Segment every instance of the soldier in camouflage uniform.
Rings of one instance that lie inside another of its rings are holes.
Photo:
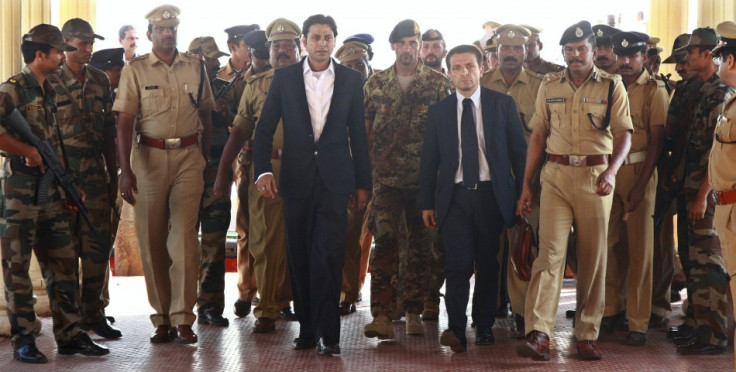
[[[543,48],[543,44],[540,39],[539,35],[542,31],[542,29],[527,25],[520,25],[529,30],[531,34],[527,43],[527,56],[524,64],[524,68],[530,71],[538,73],[543,75],[550,72],[557,72],[561,71],[566,67],[541,59],[540,52]]]
[[[718,43],[718,37],[712,28],[700,28],[694,30],[688,44],[681,49],[689,51],[685,58],[689,68],[696,72],[704,82],[698,93],[700,99],[695,109],[694,119],[684,133],[686,137],[684,155],[678,169],[678,175],[684,178],[682,198],[687,205],[688,256],[684,265],[688,278],[688,292],[692,297],[690,304],[694,311],[688,312],[684,325],[669,333],[675,338],[678,354],[719,354],[725,352],[727,340],[728,277],[725,272],[719,239],[714,229],[714,215],[715,205],[713,199],[709,197],[711,188],[707,176],[708,165],[714,130],[725,104],[734,95],[734,90],[723,83],[716,73],[717,68],[713,61],[711,51]]]
[[[485,74],[480,78],[480,83],[483,87],[509,95],[514,98],[522,126],[522,132],[528,144],[532,131],[528,125],[535,111],[535,101],[540,86],[542,82],[541,75],[525,69],[522,64],[526,56],[526,44],[531,33],[521,26],[509,24],[503,25],[496,29],[499,51],[500,68]],[[520,280],[518,276],[512,269],[507,269],[505,273],[506,289],[514,316],[514,334],[518,339],[525,336],[524,316],[525,300],[529,282]],[[536,172],[533,182],[533,192],[532,213],[528,219],[536,233],[539,222],[539,172]],[[507,229],[506,235],[509,242],[513,242],[514,229]],[[510,255],[507,248],[506,254],[500,253],[500,258],[507,256],[507,267],[511,268]],[[499,279],[499,283],[505,282]]]
[[[452,86],[448,78],[419,62],[418,53],[421,46],[419,27],[413,20],[405,20],[396,25],[389,38],[396,55],[396,63],[391,67],[370,77],[364,87],[366,124],[373,167],[373,196],[368,225],[375,238],[375,246],[370,264],[371,276],[371,310],[375,320],[365,326],[364,332],[367,337],[394,338],[393,326],[389,317],[390,311],[395,308],[394,295],[398,289],[400,221],[405,220],[408,233],[407,238],[406,270],[404,274],[402,298],[407,320],[406,333],[412,335],[421,335],[425,332],[418,313],[422,312],[426,293],[425,274],[432,240],[428,230],[424,227],[418,202],[418,183],[419,155],[421,150],[428,107],[450,94]]]
[[[201,257],[198,294],[197,301],[198,315],[197,320],[199,324],[207,324],[219,326],[228,326],[230,321],[222,316],[224,307],[225,271],[225,248],[227,232],[230,222],[231,201],[214,195],[213,188],[223,148],[228,138],[228,117],[232,116],[226,102],[219,97],[224,93],[222,84],[216,84],[215,76],[219,65],[218,58],[230,55],[220,51],[212,37],[200,37],[193,40],[188,49],[189,52],[201,55],[205,60],[205,65],[216,103],[212,115],[213,126],[212,137],[212,143],[204,172],[204,188],[199,213],[201,232],[201,239],[200,243]],[[226,175],[232,184],[232,171]]]
[[[248,183],[248,205],[250,218],[249,231],[249,249],[255,260],[254,269],[260,293],[260,299],[253,311],[256,321],[253,333],[267,333],[275,330],[275,322],[287,308],[290,314],[291,288],[287,272],[286,244],[282,197],[270,198],[262,197],[253,182]],[[225,147],[215,186],[215,193],[229,196],[230,185],[223,175],[229,171],[228,163],[233,160],[245,140],[252,138],[274,75],[274,69],[269,69],[253,75],[247,81],[229,139]],[[270,64],[275,68],[285,67],[299,61],[298,40],[301,30],[296,24],[280,17],[267,26],[266,32],[256,31],[254,44],[266,45],[267,39],[270,44]],[[280,153],[283,143],[283,129],[279,124],[274,140],[273,164],[275,178],[280,176]],[[253,168],[248,174],[253,180]]]
[[[109,79],[105,73],[89,65],[95,38],[105,39],[94,33],[92,27],[84,20],[75,17],[64,24],[62,30],[66,43],[78,49],[67,53],[67,59],[58,75],[50,79],[57,95],[57,111],[56,116],[65,150],[67,168],[86,195],[86,205],[92,222],[98,230],[96,234],[92,232],[87,224],[77,215],[73,216],[70,225],[81,262],[81,297],[79,302],[83,317],[82,328],[92,330],[103,338],[113,339],[121,337],[121,332],[109,324],[105,316],[102,294],[112,249],[111,210],[117,191],[117,169],[115,153],[115,139],[116,133],[115,118],[111,110],[113,100]]]
[[[69,226],[70,217],[64,206],[64,197],[56,182],[52,182],[48,192],[48,202],[38,205],[35,199],[38,180],[45,167],[37,149],[21,141],[4,123],[0,128],[0,152],[3,157],[0,182],[1,205],[0,216],[1,254],[5,293],[15,359],[31,363],[47,363],[47,358],[36,348],[34,332],[36,317],[33,306],[35,302],[28,272],[32,253],[35,252],[43,273],[51,305],[55,337],[60,355],[80,353],[98,356],[108,354],[109,350],[92,342],[88,335],[80,330],[79,325],[81,318],[76,299],[78,261]],[[23,38],[21,48],[26,65],[21,71],[0,86],[0,117],[5,118],[17,108],[30,126],[31,131],[42,140],[48,141],[58,157],[62,160],[62,148],[54,115],[56,108],[56,94],[46,77],[57,72],[65,58],[62,51],[74,51],[74,47],[65,45],[61,31],[54,26],[42,24],[31,29]]]

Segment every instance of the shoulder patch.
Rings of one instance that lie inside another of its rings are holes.
[[[18,82],[15,78],[11,77],[6,81],[12,84],[17,85],[18,83]]]
[[[598,72],[602,78],[604,78],[615,81],[616,82],[622,81],[622,79],[620,75],[618,74],[611,74],[606,72],[602,70],[598,70]]]
[[[545,74],[543,77],[543,81],[545,82],[549,82],[557,80],[560,80],[563,76],[564,72],[552,72]]]
[[[146,53],[146,54],[141,55],[134,58],[129,62],[129,64],[135,62],[145,59],[147,59],[150,53]]]

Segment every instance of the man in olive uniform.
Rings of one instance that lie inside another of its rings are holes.
[[[442,65],[442,61],[447,53],[446,45],[442,34],[437,29],[429,29],[423,33],[421,38],[422,42],[422,47],[420,51],[420,59],[425,65],[441,73],[446,73]]]
[[[698,99],[693,118],[684,132],[684,154],[678,168],[683,181],[681,198],[687,207],[687,256],[682,264],[686,271],[688,292],[692,299],[688,302],[693,311],[687,311],[684,325],[668,331],[668,336],[674,336],[678,354],[717,354],[725,352],[727,340],[728,277],[725,272],[719,238],[714,229],[713,215],[715,208],[714,200],[710,196],[711,189],[707,175],[710,150],[713,144],[713,133],[726,102],[733,96],[734,90],[726,85],[718,76],[711,51],[718,43],[718,38],[713,28],[699,28],[694,30],[687,45],[679,49],[688,51],[685,57],[688,68],[697,72],[699,78],[704,82],[697,93]]]
[[[201,256],[198,295],[197,299],[198,323],[220,326],[228,326],[230,321],[222,316],[224,308],[225,273],[225,248],[227,233],[230,222],[231,203],[230,199],[222,199],[212,193],[222,151],[228,137],[228,118],[229,108],[226,102],[216,102],[215,109],[212,113],[212,142],[207,159],[207,163],[204,173],[204,191],[199,212],[199,224],[201,228],[201,241],[200,246]],[[218,58],[230,55],[219,50],[213,37],[206,36],[196,38],[189,44],[188,52],[199,55],[205,59],[205,67],[213,92],[216,88],[215,80],[219,65]],[[229,177],[232,183],[232,172]]]
[[[155,312],[150,317],[155,329],[150,338],[151,343],[169,342],[175,337],[180,344],[194,343],[198,340],[191,327],[196,317],[192,311],[197,299],[200,253],[197,235],[198,212],[203,190],[203,176],[209,148],[212,125],[211,112],[214,108],[214,102],[201,57],[187,53],[179,53],[176,44],[180,10],[173,5],[161,5],[146,15],[149,23],[147,36],[152,42],[152,52],[135,59],[123,70],[119,90],[112,110],[118,112],[118,159],[120,163],[120,189],[122,198],[135,207],[135,224],[149,300]],[[137,142],[133,148],[133,131]]]
[[[283,208],[283,201],[281,197],[271,198],[262,197],[255,184],[251,181],[248,186],[249,230],[249,250],[254,258],[254,269],[260,295],[259,302],[253,310],[256,320],[253,333],[267,333],[275,330],[275,322],[289,306],[291,299],[291,289],[287,268],[286,247]],[[293,22],[279,17],[269,24],[264,34],[270,49],[270,64],[274,68],[251,76],[245,88],[230,136],[224,150],[215,189],[218,194],[229,195],[230,184],[224,177],[230,170],[227,161],[232,161],[246,139],[252,139],[274,74],[274,69],[289,66],[299,61],[299,37],[302,30]],[[278,178],[280,174],[280,158],[283,141],[282,128],[279,124],[274,140],[272,158],[274,166],[274,177]]]
[[[625,309],[628,322],[627,345],[638,346],[645,344],[651,310],[652,266],[654,227],[652,216],[654,212],[657,178],[654,173],[663,146],[664,128],[668,104],[668,96],[663,82],[653,78],[645,68],[647,35],[639,32],[621,32],[612,36],[613,50],[617,57],[618,71],[627,89],[632,121],[635,128],[631,141],[631,149],[617,175],[609,225],[604,322],[615,323]],[[622,247],[626,254],[619,254],[614,247]],[[610,330],[612,324],[602,324],[601,328]]]
[[[57,73],[65,57],[63,51],[74,51],[74,47],[65,44],[62,34],[55,26],[40,23],[23,36],[21,49],[26,67],[0,86],[0,146],[3,161],[1,174],[0,193],[3,207],[0,219],[0,234],[3,240],[2,265],[7,310],[11,328],[11,341],[14,359],[29,363],[46,363],[47,359],[37,348],[35,342],[35,320],[33,287],[28,273],[32,252],[36,253],[43,274],[52,309],[54,336],[59,354],[68,355],[77,353],[99,356],[110,353],[108,349],[96,344],[78,327],[81,317],[76,299],[78,259],[69,224],[70,216],[65,207],[64,195],[55,181],[49,189],[47,203],[37,204],[35,195],[41,173],[47,170],[37,148],[19,139],[18,134],[8,128],[5,121],[15,109],[19,111],[35,135],[49,144],[62,164],[62,145],[54,115],[56,108],[56,93],[46,77]]]
[[[235,226],[238,235],[237,246],[238,298],[234,305],[234,312],[236,316],[243,317],[249,314],[251,310],[251,303],[257,295],[257,286],[253,269],[253,258],[248,249],[248,203],[247,190],[250,180],[248,175],[251,159],[244,145],[237,157],[234,177],[237,189],[237,206]],[[228,36],[227,43],[231,56],[228,62],[218,73],[215,83],[217,87],[214,92],[231,83],[233,79],[237,79],[233,86],[224,93],[221,99],[227,103],[228,109],[221,111],[225,117],[227,124],[231,126],[246,84],[246,80],[252,75],[252,62],[250,48],[245,39],[245,35],[252,31],[261,29],[258,24],[251,25],[239,25],[224,29]]]
[[[396,61],[393,66],[370,77],[364,87],[366,125],[372,162],[373,184],[373,196],[369,219],[369,226],[375,238],[375,248],[370,262],[371,278],[371,311],[374,318],[364,329],[365,336],[383,339],[394,338],[394,330],[389,314],[394,308],[399,274],[399,243],[403,238],[407,241],[406,266],[403,281],[402,300],[406,316],[406,333],[410,335],[424,335],[424,328],[419,315],[423,310],[427,291],[425,274],[432,242],[430,231],[423,225],[418,197],[419,154],[422,146],[428,107],[449,95],[453,87],[448,78],[421,63],[418,57],[421,46],[419,25],[413,20],[403,20],[396,25],[389,36],[389,41],[396,55]],[[406,238],[400,237],[403,218],[407,232]]]
[[[109,78],[101,71],[88,65],[91,59],[95,38],[105,40],[95,33],[89,23],[79,18],[67,20],[61,29],[66,43],[78,49],[66,52],[67,58],[57,77],[51,80],[57,94],[57,120],[62,136],[68,169],[79,186],[86,194],[85,202],[92,222],[98,231],[93,233],[80,216],[74,216],[70,224],[81,260],[80,309],[83,315],[82,328],[90,329],[102,337],[112,339],[122,337],[121,332],[109,324],[105,316],[102,293],[109,265],[110,254],[112,250],[111,213],[112,204],[117,195],[117,166],[115,154],[115,118],[111,110],[113,101]]]
[[[595,36],[588,21],[581,21],[565,30],[560,41],[568,68],[561,72],[546,74],[540,89],[535,112],[530,124],[533,132],[529,142],[523,188],[516,213],[523,217],[529,215],[533,199],[532,180],[546,146],[547,160],[541,174],[540,222],[539,241],[539,255],[534,262],[526,300],[525,317],[527,340],[516,348],[517,354],[539,360],[549,360],[549,335],[554,327],[560,293],[569,233],[572,223],[577,227],[578,266],[577,279],[577,307],[574,332],[578,357],[584,360],[596,360],[602,358],[597,343],[599,326],[603,314],[607,244],[606,240],[616,175],[630,147],[632,126],[626,92],[619,76],[600,71],[593,65],[593,50],[595,46]]]
[[[341,315],[347,315],[356,311],[356,304],[360,295],[361,284],[359,279],[361,271],[361,259],[363,251],[361,243],[361,237],[365,219],[366,208],[359,209],[355,197],[349,199],[345,249],[345,261],[343,267],[343,273],[341,291],[340,311]],[[353,40],[344,43],[335,53],[335,58],[343,65],[360,73],[364,81],[372,74],[368,56],[369,45],[359,41]]]
[[[592,27],[593,30],[596,36],[596,45],[594,53],[594,63],[596,67],[610,74],[618,73],[617,57],[614,51],[612,40],[612,36],[622,31],[604,24],[600,24]]]
[[[736,96],[732,96],[724,108],[723,113],[715,130],[715,141],[711,150],[708,173],[716,204],[714,220],[715,227],[721,241],[724,262],[729,279],[736,276],[736,230],[732,222],[736,219],[736,170],[733,166],[736,162]],[[718,25],[716,29],[720,36],[720,43],[713,51],[719,65],[719,75],[724,82],[732,88],[736,88],[736,22],[728,21]],[[732,296],[736,295],[736,280],[730,280],[730,290]]]
[[[542,81],[540,75],[525,69],[523,65],[526,55],[526,45],[531,34],[528,30],[518,25],[506,24],[496,29],[499,48],[500,69],[484,74],[479,81],[483,87],[512,96],[516,104],[524,136],[527,144],[531,135],[532,131],[528,124],[533,116],[537,94]],[[513,270],[507,268],[506,275],[507,291],[513,314],[515,327],[514,332],[516,337],[525,337],[524,317],[525,300],[529,282],[520,280]],[[539,223],[539,178],[537,173],[534,179],[532,213],[529,220],[536,234]],[[510,235],[513,230],[508,229],[507,234],[509,242],[514,241]],[[511,268],[510,254],[507,253],[508,259],[507,267]]]
[[[687,126],[697,101],[697,92],[702,82],[693,71],[687,69],[685,58],[687,51],[676,51],[689,42],[690,34],[686,33],[678,36],[673,43],[672,54],[662,62],[675,64],[675,70],[682,79],[675,83],[670,100],[665,128],[664,147],[657,168],[659,183],[657,190],[657,199],[655,203],[655,210],[665,209],[659,229],[655,225],[655,237],[653,259],[652,312],[650,319],[650,327],[658,327],[667,328],[671,311],[672,294],[682,289],[674,287],[673,279],[676,270],[675,259],[676,248],[674,239],[675,229],[673,218],[675,213],[679,213],[675,196],[670,195],[676,190],[669,190],[671,177],[674,169],[670,163],[675,162],[672,157],[679,157],[682,153],[683,145],[674,142],[680,137],[684,142],[684,137],[677,134]],[[682,217],[678,217],[678,226],[687,218],[686,211],[682,211]],[[685,282],[683,271],[680,271],[681,283]],[[685,240],[678,236],[678,241],[683,242],[682,246],[686,247]]]
[[[543,75],[550,72],[557,72],[561,71],[566,67],[541,59],[540,52],[543,48],[543,43],[542,43],[539,35],[544,30],[528,25],[520,25],[529,30],[531,34],[527,43],[527,57],[524,64],[524,68],[531,71]]]

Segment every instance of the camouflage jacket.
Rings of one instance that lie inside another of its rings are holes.
[[[0,85],[0,117],[5,117],[17,108],[29,124],[33,133],[41,139],[48,141],[61,160],[61,145],[59,140],[55,116],[56,108],[56,94],[49,82],[45,81],[43,90],[29,68],[25,65],[19,74],[15,75]],[[10,166],[10,157],[18,157],[18,154],[10,154],[2,151],[3,162],[0,176],[6,176],[13,175]],[[18,136],[3,125],[0,125],[0,135],[8,134],[19,140]]]
[[[245,88],[247,79],[251,74],[251,70],[243,71],[234,85],[230,87],[227,91],[221,92],[237,75],[237,71],[232,66],[230,60],[226,65],[219,70],[216,76],[212,81],[212,89],[213,95],[221,94],[220,99],[225,100],[228,106],[229,110],[214,114],[213,112],[213,124],[215,128],[226,128],[232,125],[233,120],[238,108],[239,102]]]
[[[373,167],[372,174],[374,182],[403,189],[418,189],[419,185],[418,178],[420,157],[429,106],[447,97],[454,90],[450,80],[444,75],[420,63],[406,93],[402,93],[395,71],[395,66],[373,74],[364,85],[366,121],[373,123],[368,133],[371,158]]]
[[[48,78],[56,93],[57,110],[56,117],[62,136],[63,144],[66,150],[67,157],[76,158],[101,158],[102,150],[106,144],[110,144],[116,133],[115,115],[111,111],[113,100],[109,79],[103,71],[90,66],[84,66],[84,82],[80,82],[65,63],[60,70],[59,74]],[[76,162],[70,162],[70,166],[74,166]],[[74,167],[73,172],[80,171]]]
[[[700,98],[695,108],[693,119],[687,129],[689,137],[683,159],[686,177],[684,186],[685,190],[697,190],[707,175],[708,161],[713,141],[713,134],[718,121],[718,117],[724,109],[725,104],[734,94],[734,89],[729,87],[715,73],[711,78],[704,82],[697,94]]]

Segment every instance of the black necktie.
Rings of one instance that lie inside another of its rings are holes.
[[[473,114],[474,107],[472,99],[466,98],[463,101],[463,110],[461,118],[461,137],[462,155],[463,177],[463,182],[466,186],[471,187],[479,181],[479,167],[478,144],[475,121]]]

